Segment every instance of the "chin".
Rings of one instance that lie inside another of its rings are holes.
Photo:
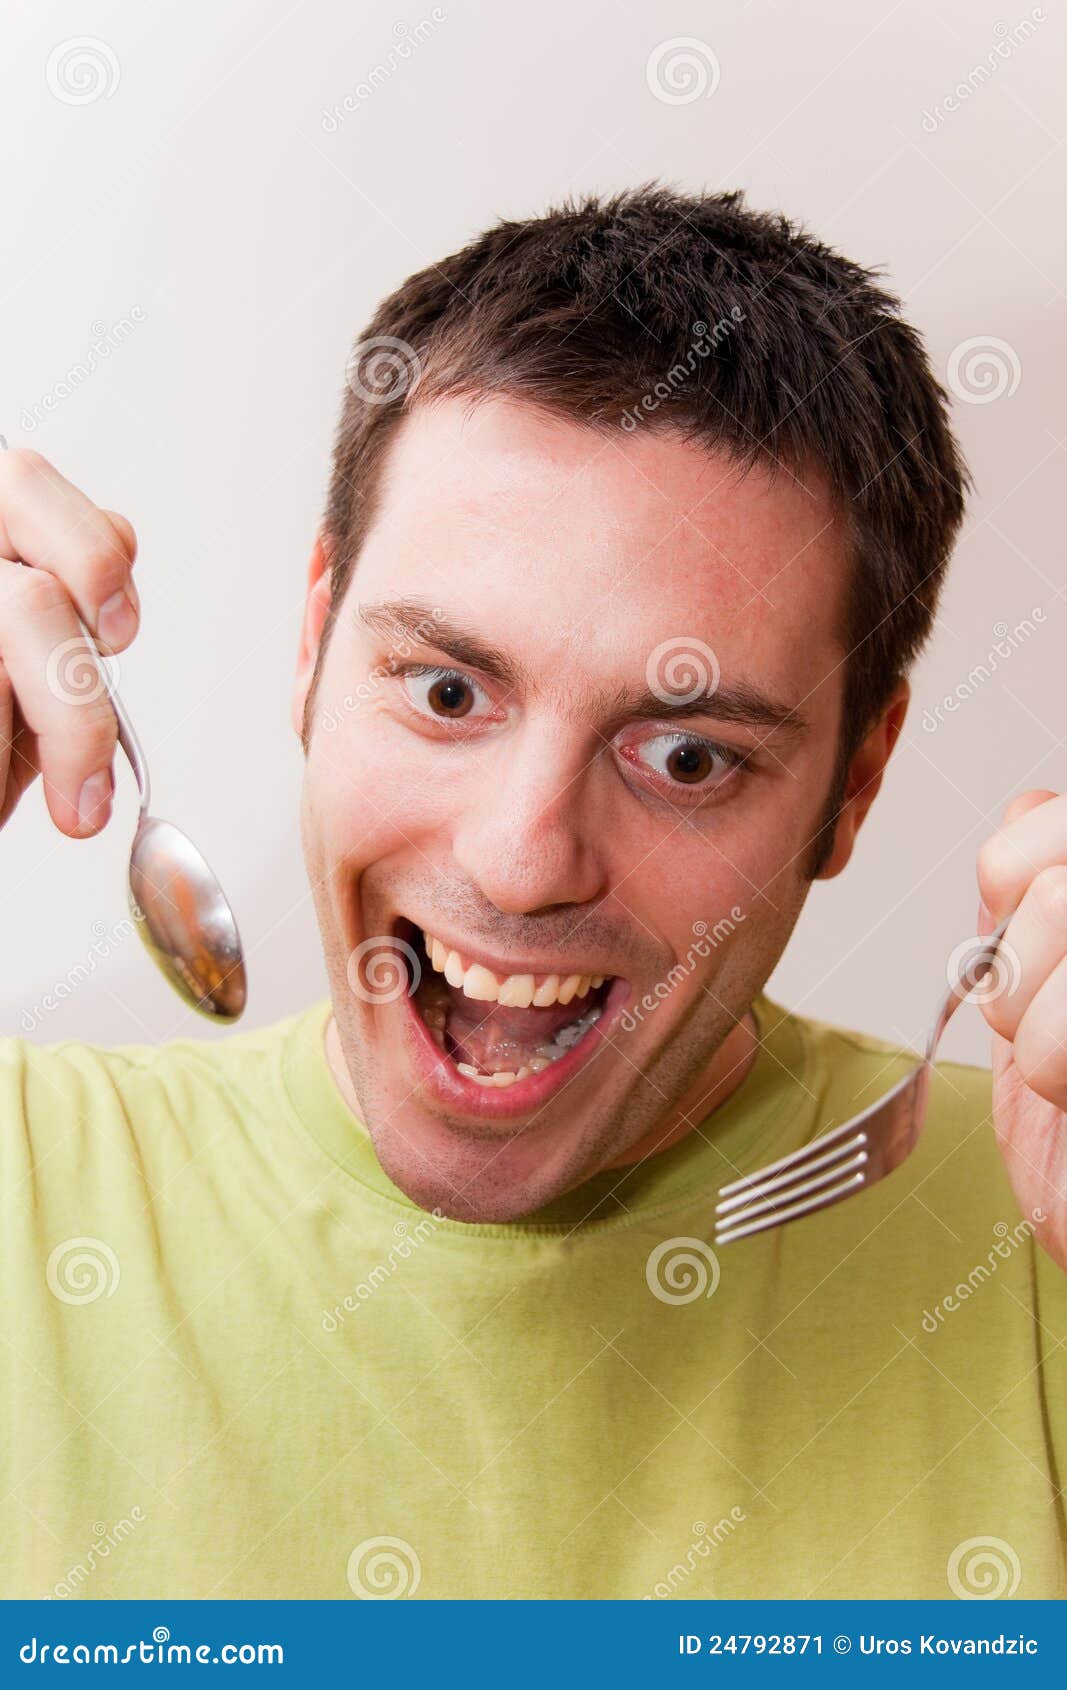
[[[487,1139],[470,1140],[467,1136],[443,1129],[452,1143],[444,1146],[440,1127],[434,1134],[435,1152],[433,1161],[418,1149],[410,1126],[402,1137],[387,1130],[373,1139],[379,1162],[391,1181],[413,1202],[431,1214],[471,1224],[498,1224],[516,1221],[534,1212],[578,1181],[565,1178],[553,1181],[544,1167],[512,1167],[511,1146]]]

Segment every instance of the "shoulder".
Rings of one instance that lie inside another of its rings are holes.
[[[249,1117],[269,1108],[278,1091],[278,1069],[287,1037],[303,1015],[293,1015],[264,1028],[217,1037],[183,1038],[159,1044],[97,1045],[79,1040],[40,1045],[21,1037],[0,1037],[0,1177],[4,1191],[11,1192],[13,1179],[39,1181],[72,1177],[77,1169],[118,1157],[158,1173],[160,1163],[191,1155],[229,1120],[247,1126]]]

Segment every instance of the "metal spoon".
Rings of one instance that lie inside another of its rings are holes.
[[[150,790],[147,762],[134,729],[88,628],[80,616],[76,617],[118,719],[118,739],[134,773],[140,797],[138,825],[131,848],[127,887],[131,912],[146,949],[175,991],[193,1008],[212,1019],[236,1021],[245,1007],[247,990],[242,948],[235,918],[218,881],[200,852],[176,826],[148,814]],[[0,450],[8,449],[7,439],[0,434]]]
[[[150,786],[147,764],[141,745],[91,633],[79,615],[78,620],[112,704],[118,723],[118,739],[134,773],[140,797],[139,819],[130,854],[128,888],[131,911],[145,947],[169,983],[191,1007],[212,1019],[234,1021],[244,1012],[247,993],[242,947],[234,915],[215,875],[192,841],[173,824],[149,814]]]

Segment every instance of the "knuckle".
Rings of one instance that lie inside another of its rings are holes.
[[[1009,1039],[1013,1037],[1018,1023],[1018,1016],[1009,994],[1003,991],[992,994],[982,1005],[982,1012],[987,1023],[992,1030]]]
[[[1057,928],[1067,928],[1067,865],[1053,865],[1039,872],[1030,886],[1030,894],[1036,914],[1045,923]]]
[[[80,754],[85,759],[91,759],[95,765],[109,758],[117,742],[117,723],[113,712],[108,705],[87,704],[81,707],[81,718],[77,735]]]
[[[19,567],[11,579],[10,592],[17,599],[24,613],[32,618],[44,618],[56,610],[66,596],[60,584],[50,572],[44,569]]]
[[[138,546],[137,534],[131,521],[125,514],[112,510],[104,510],[104,514],[115,533],[121,549],[127,561],[131,566],[136,557]]]
[[[1008,844],[1004,835],[999,833],[988,837],[980,846],[977,857],[977,877],[980,892],[985,903],[994,912],[1010,889],[1017,866],[1016,853]]]
[[[1041,1096],[1049,1100],[1057,1099],[1057,1093],[1062,1093],[1062,1080],[1058,1078],[1057,1048],[1042,1034],[1031,1031],[1024,1020],[1013,1043],[1012,1059],[1024,1083]]]
[[[38,452],[30,448],[18,447],[0,453],[0,485],[13,490],[20,489],[32,484],[48,467],[47,460]]]
[[[117,535],[98,534],[87,541],[82,553],[82,566],[96,593],[106,596],[124,581],[129,569],[129,560],[120,543]]]

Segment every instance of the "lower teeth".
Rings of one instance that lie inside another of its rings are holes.
[[[483,1072],[467,1062],[456,1063],[457,1071],[480,1085],[492,1087],[507,1087],[535,1072],[539,1072],[565,1055],[600,1017],[603,1006],[598,1004],[558,1031],[551,1042],[538,1046],[538,1053],[516,1071]],[[423,1019],[439,1048],[447,1054],[445,1039],[446,1012],[443,1006],[435,1005],[424,1010]]]

